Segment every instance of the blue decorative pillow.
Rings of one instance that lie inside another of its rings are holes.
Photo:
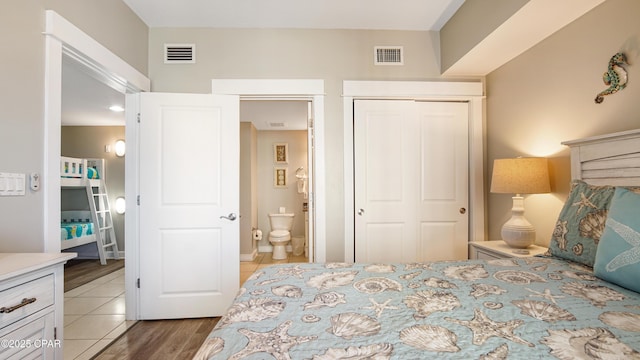
[[[610,201],[615,189],[613,186],[594,186],[580,180],[574,180],[571,185],[571,191],[560,213],[553,232],[548,251],[554,256],[574,261],[592,267],[594,263],[598,244],[604,228]]]
[[[598,246],[594,268],[594,274],[603,279],[629,289],[640,292],[640,248],[640,195],[624,188],[616,188],[611,203],[606,225]]]

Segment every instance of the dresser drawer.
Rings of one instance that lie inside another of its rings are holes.
[[[39,311],[54,304],[54,276],[52,274],[11,287],[0,292],[0,329]]]

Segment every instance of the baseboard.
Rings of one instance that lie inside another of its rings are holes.
[[[92,252],[77,252],[77,257],[74,259],[99,259],[99,256],[96,250]],[[115,259],[113,251],[108,251],[105,253],[106,259]],[[123,251],[118,251],[119,259],[124,259],[125,257],[125,252]]]
[[[243,262],[250,262],[254,260],[257,256],[258,252],[258,248],[254,248],[251,254],[245,254],[241,253],[240,256],[240,261]]]
[[[273,246],[271,245],[264,245],[258,247],[258,250],[260,253],[265,252],[273,252]],[[289,244],[285,246],[287,252],[292,252],[292,246]]]

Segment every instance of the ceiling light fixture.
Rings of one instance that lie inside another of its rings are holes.
[[[125,110],[122,106],[118,105],[113,105],[109,107],[109,111],[110,110],[114,112],[123,112]]]

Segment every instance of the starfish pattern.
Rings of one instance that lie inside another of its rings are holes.
[[[512,320],[505,322],[496,322],[491,319],[479,309],[475,307],[474,312],[474,316],[472,320],[462,320],[446,317],[445,320],[467,327],[473,332],[473,337],[472,342],[476,345],[482,345],[489,338],[494,336],[532,347],[536,346],[535,345],[513,334],[514,329],[523,324],[524,320]]]
[[[375,299],[371,298],[368,300],[370,300],[372,304],[371,306],[363,307],[363,309],[374,310],[375,313],[377,318],[381,318],[380,317],[382,313],[385,309],[394,309],[392,310],[399,309],[395,306],[391,306],[387,305],[391,302],[392,299],[389,299],[382,303],[382,304],[378,303]]]
[[[572,204],[572,206],[579,206],[579,207],[576,213],[579,214],[584,207],[590,207],[594,209],[598,209],[596,205],[592,203],[590,199],[595,195],[595,193],[590,195],[588,198],[583,194],[585,193],[580,193],[581,200]]]
[[[539,292],[528,288],[524,288],[527,290],[533,293],[533,295],[528,295],[531,297],[540,297],[548,300],[556,304],[556,298],[564,298],[564,296],[556,295],[552,294],[550,289],[545,289],[544,292]]]
[[[610,227],[614,231],[625,241],[631,246],[631,249],[625,251],[619,254],[610,261],[605,267],[606,270],[612,272],[622,267],[640,262],[640,233],[629,227],[611,218],[607,220],[606,226]]]
[[[317,336],[289,336],[288,331],[293,322],[289,320],[277,326],[272,331],[264,333],[260,332],[255,332],[248,329],[240,329],[237,331],[249,338],[249,342],[243,350],[233,355],[230,359],[241,359],[255,353],[265,352],[271,355],[278,360],[291,360],[289,353],[290,348],[301,343],[317,339]]]

